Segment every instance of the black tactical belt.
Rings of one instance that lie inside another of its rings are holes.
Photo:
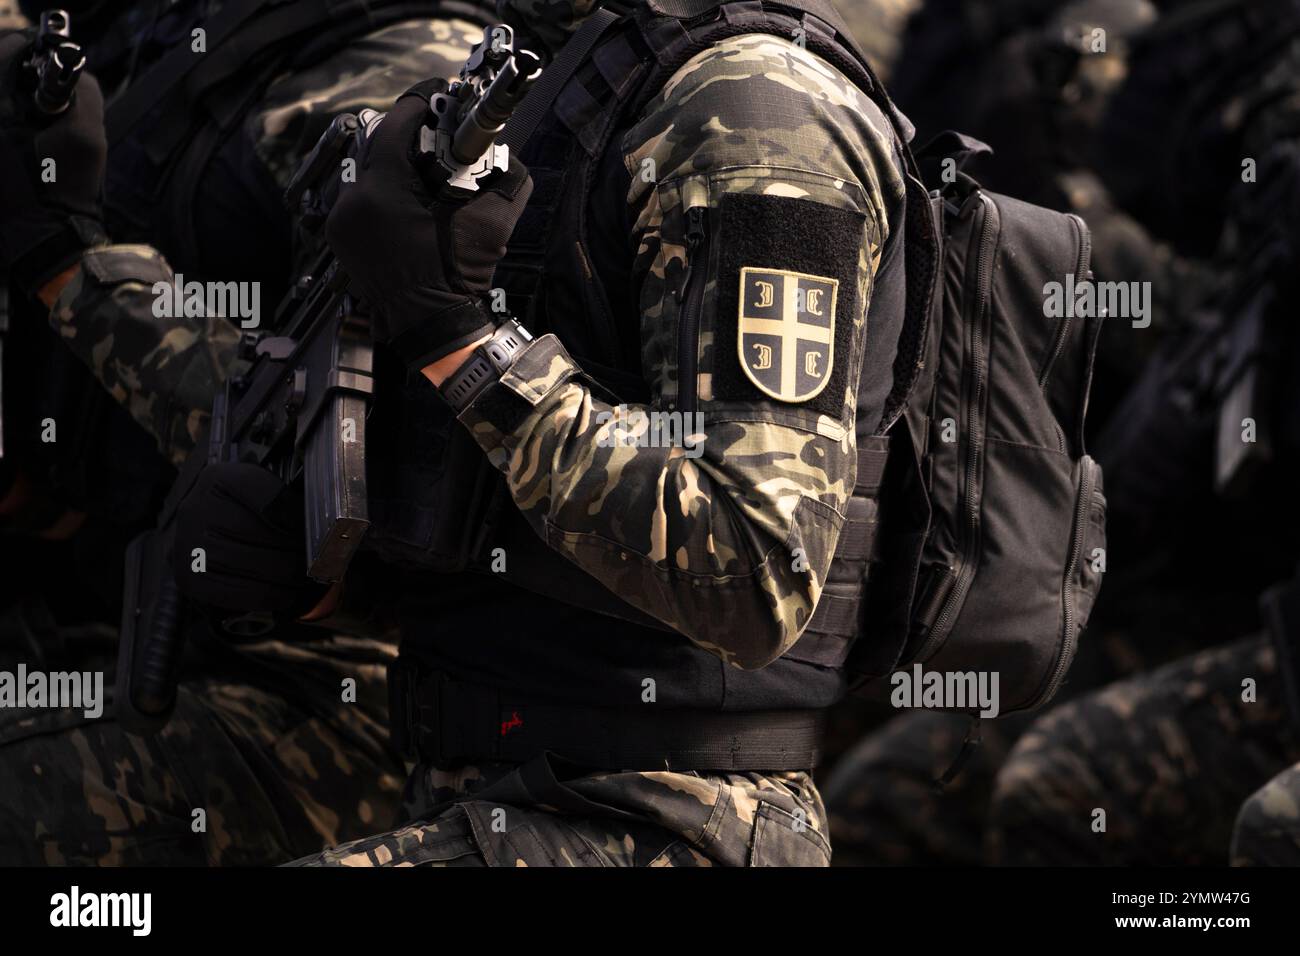
[[[821,711],[775,711],[736,713],[675,710],[650,702],[637,709],[617,709],[532,701],[494,689],[452,681],[443,674],[423,672],[409,659],[401,659],[389,667],[390,719],[394,744],[401,751],[440,768],[486,762],[523,763],[546,751],[587,767],[609,770],[810,770],[818,761],[823,728]]]

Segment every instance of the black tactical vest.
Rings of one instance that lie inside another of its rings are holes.
[[[935,272],[933,224],[924,188],[909,174],[906,222],[893,220],[869,307],[868,328],[892,329],[899,340],[892,370],[864,367],[864,374],[891,376],[894,384],[880,421],[858,416],[859,477],[830,578],[812,621],[789,653],[758,672],[735,669],[624,603],[576,566],[549,550],[515,510],[502,481],[448,411],[427,395],[420,410],[436,418],[437,443],[410,417],[406,448],[424,446],[408,475],[424,474],[421,499],[383,502],[372,513],[421,512],[426,542],[468,542],[466,553],[433,549],[421,561],[412,527],[388,523],[371,531],[370,546],[426,567],[491,569],[492,549],[503,548],[508,561],[504,575],[444,574],[422,579],[421,595],[406,602],[403,652],[440,673],[441,695],[458,694],[465,709],[494,706],[464,687],[490,685],[502,707],[514,700],[541,698],[586,707],[626,707],[647,678],[654,680],[660,704],[700,711],[809,711],[827,707],[843,694],[849,679],[844,665],[859,622],[858,606],[879,518],[877,499],[887,447],[883,434],[900,412],[915,376]],[[692,56],[729,37],[763,32],[804,44],[864,90],[895,125],[898,164],[913,173],[911,157],[900,145],[911,132],[844,33],[830,24],[836,14],[819,0],[782,3],[648,0],[609,29],[561,91],[521,153],[536,186],[495,277],[508,294],[510,309],[533,334],[554,332],[586,372],[618,402],[637,403],[649,398],[640,370],[639,316],[628,273],[627,231],[608,228],[610,208],[621,225],[629,182],[616,143],[644,106]],[[486,483],[495,490],[461,533],[451,532],[440,494],[463,511]],[[372,492],[377,477],[391,489],[398,480],[371,474]],[[447,466],[449,458],[466,464],[458,474]]]

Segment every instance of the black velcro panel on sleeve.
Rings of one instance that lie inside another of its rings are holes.
[[[756,387],[741,367],[737,346],[742,268],[779,270],[838,280],[834,330],[834,356],[829,383],[810,400],[791,404],[837,418],[843,415],[845,390],[850,369],[854,321],[862,305],[858,300],[858,267],[861,245],[865,240],[865,214],[804,199],[768,195],[728,194],[721,197],[715,241],[720,242],[718,296],[714,333],[713,400],[773,403],[774,399]]]

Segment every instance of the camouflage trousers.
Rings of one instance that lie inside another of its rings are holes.
[[[1273,827],[1261,819],[1264,807],[1270,819],[1277,804],[1273,784],[1251,797],[1251,793],[1300,757],[1300,743],[1289,723],[1273,649],[1265,637],[1258,637],[1205,651],[1060,706],[1036,722],[1017,743],[998,776],[989,813],[988,850],[991,860],[1006,864],[1221,865],[1228,862],[1233,829],[1243,802],[1251,798],[1239,821],[1238,847],[1259,858],[1258,841]]]
[[[388,745],[384,659],[393,648],[380,642],[338,637],[309,644],[269,642],[240,649],[235,666],[222,666],[220,674],[182,683],[174,716],[162,732],[149,738],[126,734],[114,719],[111,694],[98,719],[87,718],[81,710],[0,710],[0,865],[249,865],[278,863],[398,821],[404,766]],[[22,641],[4,640],[0,666],[9,667]],[[57,658],[41,661],[41,666],[76,667],[78,662]],[[341,692],[348,679],[355,681],[355,696]],[[6,615],[6,636],[13,638],[13,617]],[[113,630],[103,627],[105,641],[113,643]]]
[[[894,712],[883,725],[871,730],[844,753],[821,782],[838,865],[979,865],[986,862],[986,825],[996,779],[1013,746],[1039,715],[1019,714],[981,721],[979,745],[960,773],[942,791],[933,784],[953,763],[971,724],[963,716],[930,711]],[[1217,591],[1200,602],[1188,602],[1184,593],[1148,586],[1149,576],[1130,582],[1109,582],[1102,592],[1087,639],[1069,673],[1067,684],[1053,707],[1064,706],[1066,696],[1078,696],[1130,675],[1190,655],[1210,645],[1238,618],[1242,603],[1224,600]],[[878,707],[871,716],[890,715],[887,687],[874,693]]]
[[[928,710],[899,714],[844,754],[827,777],[823,788],[838,865],[979,865],[983,860],[983,836],[990,795],[998,770],[1027,721],[1023,717],[982,721],[980,742],[967,763],[949,784],[940,790],[935,783],[953,763],[971,726],[968,717]]]
[[[1233,833],[1230,857],[1233,866],[1300,866],[1300,762],[1281,772],[1247,799],[1238,814]]]
[[[299,866],[826,866],[831,856],[821,799],[808,773],[588,772],[545,754],[521,766],[491,765],[448,772],[418,766],[408,782],[407,805],[413,822],[397,830],[345,844],[295,862]]]

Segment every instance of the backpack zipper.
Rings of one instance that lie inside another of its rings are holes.
[[[677,296],[681,309],[679,324],[679,342],[678,409],[684,413],[694,413],[697,404],[699,327],[707,268],[696,268],[696,262],[702,253],[707,265],[707,206],[693,206],[686,211],[686,241],[687,249],[685,271]]]
[[[1064,632],[1060,655],[1057,660],[1048,683],[1042,694],[1023,709],[1031,709],[1043,701],[1051,698],[1057,692],[1072,659],[1076,642],[1074,604],[1070,597],[1070,591],[1082,550],[1093,499],[1095,466],[1092,459],[1085,455],[1080,461],[1081,473],[1080,488],[1074,516],[1074,526],[1070,553],[1063,580],[1062,593],[1064,615]]]
[[[989,311],[991,292],[995,239],[997,225],[991,200],[979,193],[985,211],[979,237],[979,252],[977,262],[976,308],[968,316],[967,328],[971,337],[971,373],[968,385],[965,498],[967,524],[959,566],[938,617],[914,659],[925,660],[939,648],[962,604],[974,574],[975,554],[978,539],[981,496],[979,468],[983,445],[983,420],[982,411],[986,377],[985,334],[984,327]]]

